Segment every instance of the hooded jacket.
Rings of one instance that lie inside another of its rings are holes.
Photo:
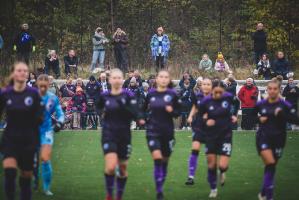
[[[256,104],[258,97],[259,92],[258,88],[254,85],[253,85],[250,87],[249,87],[245,84],[240,90],[238,94],[238,97],[241,102],[241,108],[254,108]]]

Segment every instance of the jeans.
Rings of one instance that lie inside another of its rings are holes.
[[[164,69],[165,65],[165,63],[164,58],[165,60],[164,56],[160,55],[158,56],[156,56],[156,71],[158,72],[162,69]]]
[[[105,50],[94,50],[93,53],[92,59],[92,63],[90,69],[92,71],[96,68],[97,62],[98,60],[100,68],[104,68],[105,52]]]
[[[118,48],[114,48],[115,57],[117,64],[117,68],[121,69],[123,72],[127,72],[128,68],[128,57],[126,49]]]
[[[30,52],[18,52],[17,55],[17,59],[18,61],[22,61],[26,63],[28,66],[29,64],[30,56]]]

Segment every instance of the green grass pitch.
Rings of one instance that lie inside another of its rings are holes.
[[[56,135],[53,156],[53,160],[54,176],[52,190],[56,194],[52,197],[46,197],[42,195],[41,191],[34,192],[33,199],[38,200],[46,199],[65,200],[100,200],[104,199],[105,191],[103,175],[103,156],[100,144],[100,133],[93,131],[80,131],[76,132],[66,131]],[[252,200],[256,199],[261,185],[263,170],[263,166],[261,161],[256,152],[255,145],[255,138],[253,132],[236,132],[234,136],[233,153],[229,169],[225,186],[219,189],[219,195],[218,199],[231,200]],[[204,154],[201,152],[199,159],[199,165],[195,180],[196,184],[190,187],[184,185],[187,175],[187,162],[190,151],[191,141],[191,133],[187,132],[178,132],[176,135],[176,144],[174,152],[170,160],[169,168],[169,172],[165,186],[165,200],[191,200],[208,199],[209,189],[206,179],[207,168]],[[155,192],[152,174],[153,163],[150,156],[146,143],[144,132],[133,132],[133,153],[130,160],[129,167],[129,177],[124,199],[127,200],[150,200],[155,199]],[[277,170],[276,176],[275,199],[284,200],[294,200],[299,198],[299,133],[290,133],[283,157],[280,161]],[[3,180],[0,183],[0,199],[4,199],[3,188]],[[3,179],[3,170],[0,168],[0,178]]]

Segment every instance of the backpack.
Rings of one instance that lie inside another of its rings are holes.
[[[25,44],[31,41],[31,37],[32,39],[31,35],[25,32],[23,34],[22,32],[21,39],[21,44]]]

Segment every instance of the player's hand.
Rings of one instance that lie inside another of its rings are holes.
[[[232,123],[235,123],[233,124],[237,123],[238,119],[237,117],[233,115],[231,119],[232,119]]]
[[[215,125],[215,120],[211,119],[208,119],[206,123],[208,127],[209,126],[210,127]]]
[[[278,117],[282,115],[283,110],[279,107],[277,108],[276,108],[274,113],[276,117]]]
[[[187,120],[187,123],[191,125],[191,124],[193,120],[193,119],[190,115]]]
[[[166,108],[165,108],[168,113],[174,112],[173,111],[173,107],[169,105],[167,105]]]
[[[140,119],[138,122],[139,125],[144,125],[146,123],[144,119]]]
[[[268,119],[268,117],[264,116],[262,116],[259,118],[260,122],[261,123],[265,123]]]
[[[63,125],[61,122],[57,122],[54,127],[54,132],[58,132],[62,129]]]

